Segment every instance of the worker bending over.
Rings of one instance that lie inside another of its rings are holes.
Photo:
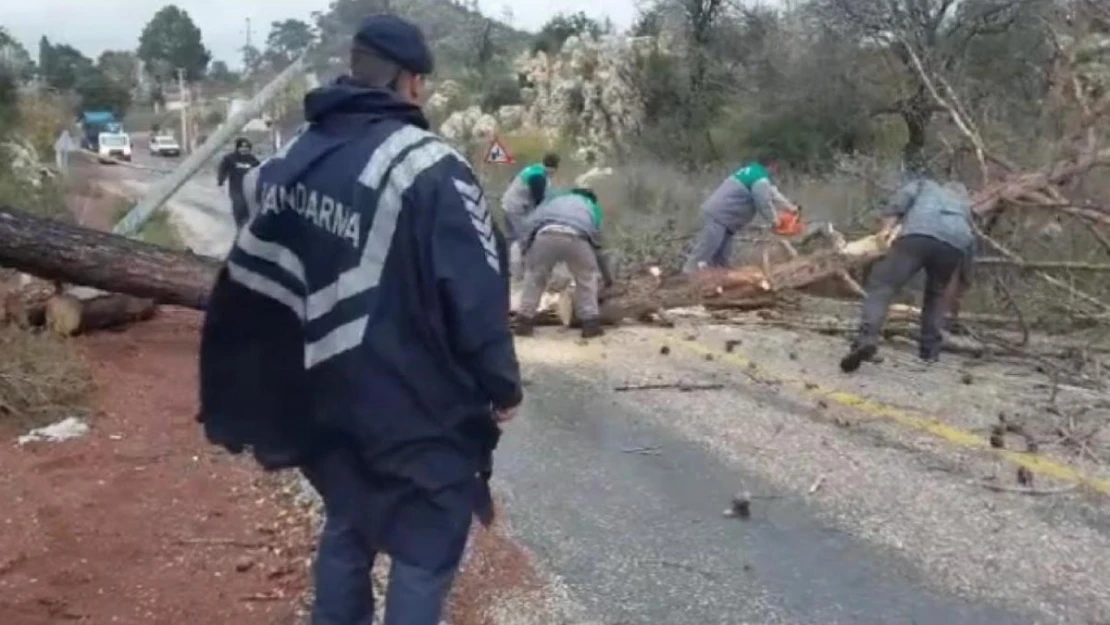
[[[792,216],[791,222],[796,223],[798,208],[786,198],[771,181],[770,175],[778,170],[773,158],[764,156],[737,171],[723,181],[702,205],[703,224],[683,269],[686,274],[705,268],[724,268],[729,267],[734,236],[751,222],[757,213],[778,229],[779,221],[776,204]]]
[[[539,206],[523,223],[521,242],[524,266],[524,284],[515,332],[519,336],[529,336],[533,333],[534,317],[553,268],[560,262],[566,263],[575,282],[575,311],[581,322],[581,334],[584,339],[603,335],[599,313],[599,278],[606,288],[613,283],[606,262],[601,252],[602,210],[594,193],[587,188],[575,188],[568,192],[556,195]]]
[[[506,237],[511,247],[510,255],[521,254],[520,237],[524,219],[543,202],[551,187],[550,179],[559,168],[560,158],[557,153],[546,153],[541,162],[526,166],[510,183],[503,196],[502,205],[505,216]]]
[[[869,279],[857,336],[848,355],[841,360],[841,369],[846,372],[856,371],[862,362],[872,360],[877,352],[878,337],[884,323],[891,301],[905,284],[923,268],[926,277],[920,324],[919,357],[928,364],[939,358],[943,340],[941,329],[946,310],[946,291],[957,272],[961,272],[959,280],[967,284],[974,252],[975,238],[971,209],[971,200],[965,187],[956,181],[943,186],[928,177],[921,176],[901,187],[884,210],[879,235],[885,238],[896,237],[885,257],[874,266]]]

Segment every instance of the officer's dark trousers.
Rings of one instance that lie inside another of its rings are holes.
[[[242,194],[230,194],[232,213],[237,228],[242,228],[246,223],[249,217],[249,209],[246,200]]]
[[[312,625],[372,625],[374,605],[370,574],[376,555],[367,535],[365,517],[359,505],[376,496],[360,472],[355,454],[349,451],[340,451],[315,461],[301,471],[323,498],[326,517],[319,543],[315,566],[315,601],[312,612]],[[393,559],[387,589],[384,625],[439,625],[443,605],[452,584],[457,567],[437,572],[423,570]]]
[[[873,268],[867,286],[856,346],[877,345],[878,337],[886,318],[892,300],[917,272],[924,269],[926,278],[921,324],[920,354],[922,358],[934,358],[939,354],[943,339],[941,330],[944,314],[944,293],[949,282],[962,263],[965,254],[959,249],[932,237],[921,235],[907,235],[896,240],[884,258]]]

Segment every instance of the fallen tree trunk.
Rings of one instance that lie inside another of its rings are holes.
[[[0,207],[0,265],[16,269],[49,280],[88,286],[103,290],[152,300],[156,303],[203,309],[220,266],[218,261],[188,253],[177,252],[144,242],[43,218],[9,207]]]
[[[156,312],[156,306],[153,300],[138,298],[124,294],[104,293],[85,298],[70,294],[56,295],[47,301],[44,308],[44,323],[49,330],[61,336],[71,336],[90,331],[115,327],[152,318]]]
[[[846,270],[866,265],[884,255],[889,245],[877,235],[872,235],[847,243],[840,240],[835,248],[817,252],[764,268],[750,266],[729,270],[706,270],[694,275],[663,278],[649,277],[632,281],[620,292],[601,304],[602,323],[614,324],[624,319],[640,319],[662,310],[700,305],[712,308],[757,308],[773,305],[775,293],[796,289],[830,279],[842,280]],[[572,317],[565,312],[559,316],[564,320]]]

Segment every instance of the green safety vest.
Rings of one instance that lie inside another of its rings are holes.
[[[590,208],[591,214],[591,218],[595,226],[599,231],[602,229],[603,221],[603,210],[598,203],[583,195],[578,194],[571,190],[558,193],[557,196],[567,195],[571,194],[576,195],[586,202]]]
[[[765,168],[758,163],[752,163],[740,169],[734,173],[732,177],[750,191],[754,185],[761,180],[769,179],[769,175]]]
[[[595,226],[599,231],[602,229],[603,221],[603,212],[599,204],[587,198],[584,198],[590,206],[592,219],[593,219]]]
[[[546,177],[546,170],[542,164],[536,163],[528,166],[521,171],[519,176],[522,181],[526,183],[536,176]]]

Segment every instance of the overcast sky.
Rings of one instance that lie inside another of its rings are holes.
[[[37,58],[37,42],[45,34],[53,43],[62,42],[73,46],[94,59],[105,49],[136,49],[142,28],[161,5],[147,0],[0,0],[0,23],[27,47],[32,56]],[[263,42],[272,21],[288,18],[307,19],[312,12],[326,8],[329,0],[176,0],[175,4],[187,11],[202,31],[204,41],[216,59],[228,61],[233,66],[238,64],[238,50],[245,42],[247,18],[252,22],[252,38],[256,46]],[[596,18],[608,15],[619,28],[627,27],[634,17],[636,0],[528,0],[512,2],[513,26],[534,31],[555,13],[582,11]],[[478,0],[485,14],[500,18],[510,3],[505,0]]]

